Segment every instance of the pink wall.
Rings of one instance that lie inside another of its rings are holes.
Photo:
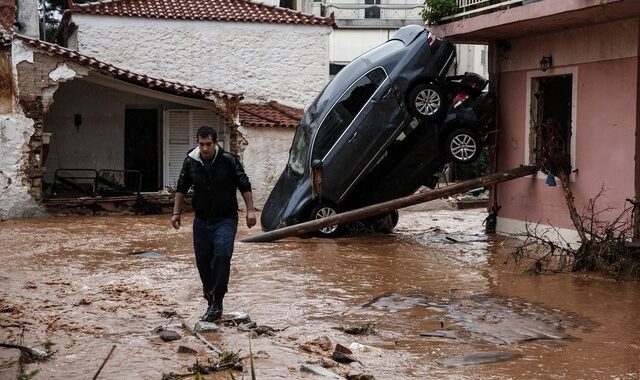
[[[610,215],[617,214],[624,206],[625,199],[634,197],[635,166],[634,162],[638,83],[638,57],[634,57],[579,64],[575,65],[577,76],[577,119],[574,124],[576,136],[575,167],[579,170],[572,185],[579,210],[604,186],[608,190],[599,206],[616,208]],[[561,187],[547,187],[543,180],[528,177],[501,184],[498,189],[498,201],[502,206],[501,217],[553,225],[557,227],[571,227]],[[501,129],[499,139],[498,170],[507,169],[525,163],[525,136],[527,84],[527,71],[513,71],[500,74],[500,117]],[[510,54],[519,54],[516,50]]]

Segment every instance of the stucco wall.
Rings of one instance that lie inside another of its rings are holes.
[[[573,132],[575,136],[574,169],[578,169],[572,185],[579,211],[604,187],[607,191],[599,203],[600,209],[613,208],[602,218],[609,218],[619,213],[625,205],[625,198],[634,198],[636,124],[638,72],[637,48],[638,44],[637,20],[631,20],[558,33],[524,40],[512,41],[512,49],[502,61],[503,72],[500,77],[500,121],[498,170],[504,170],[527,162],[528,115],[527,94],[527,83],[532,76],[543,75],[539,70],[522,70],[533,65],[530,61],[538,53],[553,54],[554,67],[544,75],[571,71],[577,77],[575,95],[576,118],[573,122]],[[563,228],[572,228],[561,186],[549,188],[540,176],[519,179],[498,185],[498,201],[502,206],[497,230],[512,232],[515,224],[530,221]],[[633,40],[622,43],[619,39],[620,33]],[[629,46],[636,46],[631,52],[635,57],[629,57]],[[634,29],[634,33],[628,33],[627,28]],[[523,57],[531,57],[526,64]],[[586,48],[575,50],[576,45]]]
[[[261,210],[271,190],[284,169],[288,159],[288,155],[295,129],[289,128],[247,127],[242,127],[238,129],[244,137],[250,142],[245,149],[243,153],[243,162],[245,169],[251,180],[255,204]]]
[[[329,36],[332,28],[324,26],[198,21],[168,20],[86,15],[73,15],[73,21],[78,27],[78,51],[121,67],[161,78],[223,90],[244,92],[246,100],[251,102],[276,100],[284,104],[300,108],[306,108],[329,80]]]
[[[51,183],[56,169],[65,168],[112,169],[124,169],[124,135],[125,111],[126,107],[168,109],[181,109],[185,106],[118,90],[77,79],[60,85],[54,96],[54,103],[45,118],[44,131],[52,133],[50,141],[49,154],[45,165],[47,169],[45,180]],[[74,117],[77,113],[81,115],[81,124],[77,129],[74,123]],[[162,141],[162,133],[160,132],[158,141]],[[163,114],[159,112],[159,123]]]
[[[28,158],[30,149],[29,144],[31,137],[35,131],[33,120],[20,115],[8,114],[0,116],[0,163],[0,218],[15,218],[40,216],[44,215],[44,211],[29,192],[31,185],[26,171],[29,166]]]

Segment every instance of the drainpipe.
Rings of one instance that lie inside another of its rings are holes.
[[[638,62],[636,81],[637,100],[636,103],[636,115],[635,138],[635,163],[634,184],[635,200],[632,219],[633,223],[633,243],[640,243],[640,207],[638,206],[640,201],[640,73],[640,62]],[[640,39],[640,32],[639,37]]]
[[[492,135],[491,144],[493,148],[493,154],[491,158],[491,172],[495,173],[498,169],[497,165],[498,161],[498,136],[500,124],[500,99],[499,88],[500,70],[498,44],[496,40],[494,40],[489,42],[487,55],[489,80],[489,91],[496,95],[498,109],[496,110],[495,119],[493,125],[493,130],[495,131]],[[495,184],[490,188],[491,200],[489,207],[489,212],[494,209],[497,214],[498,204],[498,184]]]
[[[39,38],[39,29],[38,4],[37,0],[16,0],[18,17],[17,18],[20,25],[19,33],[20,33],[33,38]]]

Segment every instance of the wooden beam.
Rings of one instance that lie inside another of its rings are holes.
[[[344,224],[364,219],[372,216],[385,214],[394,210],[465,192],[480,187],[486,187],[498,183],[534,174],[539,170],[536,166],[522,166],[505,172],[496,173],[437,189],[422,192],[408,196],[338,214],[325,218],[313,220],[299,224],[282,228],[262,234],[245,238],[240,242],[269,242],[292,236],[296,236],[318,230],[322,228],[338,224]]]

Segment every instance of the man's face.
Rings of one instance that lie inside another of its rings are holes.
[[[211,159],[215,153],[215,148],[217,141],[212,139],[211,136],[203,137],[198,136],[198,143],[200,151],[201,156],[205,159]]]

